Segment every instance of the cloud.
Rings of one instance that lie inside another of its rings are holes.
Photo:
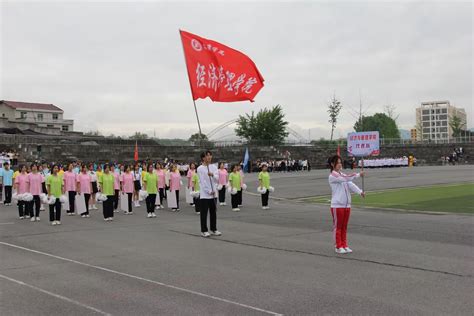
[[[196,101],[204,132],[247,112],[278,104],[282,105],[291,126],[301,127],[301,134],[308,135],[308,128],[312,138],[329,137],[330,129],[326,109],[333,92],[344,105],[336,135],[351,132],[359,105],[359,91],[367,114],[383,111],[383,106],[390,103],[397,107],[399,127],[409,129],[415,125],[415,108],[423,101],[440,99],[465,108],[468,113],[468,125],[472,127],[472,4],[467,2],[299,2],[295,3],[245,2],[115,2],[111,3],[79,2],[68,3],[52,2],[10,2],[2,2],[1,11],[2,25],[0,94],[2,99],[53,103],[63,108],[67,117],[74,119],[78,130],[98,129],[106,133],[122,134],[137,131],[155,131],[158,137],[189,137],[197,128],[178,30],[183,29],[224,43],[246,53],[255,61],[266,81],[255,103],[213,103],[208,100]]]

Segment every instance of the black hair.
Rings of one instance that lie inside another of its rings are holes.
[[[8,162],[4,162],[3,165],[6,166],[10,164]]]
[[[339,155],[335,155],[331,157],[330,157],[329,161],[331,172],[333,171],[336,164],[337,164],[338,160],[340,160],[342,164],[342,159]]]

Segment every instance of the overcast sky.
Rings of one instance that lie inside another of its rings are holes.
[[[185,2],[39,1],[1,1],[1,40],[0,99],[54,104],[65,110],[65,117],[75,119],[75,129],[81,131],[98,130],[104,134],[127,135],[139,130],[161,138],[179,137],[186,138],[197,131],[197,127],[178,30],[182,29],[222,43],[244,52],[252,58],[265,79],[265,86],[255,98],[255,102],[213,103],[209,99],[196,101],[204,133],[247,112],[278,104],[282,105],[290,126],[305,137],[317,139],[331,135],[326,106],[334,92],[344,105],[335,134],[338,138],[351,131],[359,105],[359,90],[366,115],[382,112],[385,105],[395,104],[400,128],[409,129],[415,126],[415,109],[422,101],[448,100],[454,105],[465,108],[468,114],[468,127],[473,127],[473,4],[469,1],[422,2],[338,1],[265,2],[259,1],[233,2]],[[232,131],[227,130],[215,137],[224,137]]]

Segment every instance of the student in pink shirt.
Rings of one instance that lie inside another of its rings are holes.
[[[192,178],[196,171],[196,165],[193,161],[192,163],[190,163],[189,169],[187,173],[188,184],[187,185],[189,190],[192,190],[193,185],[192,180]],[[191,206],[194,206],[194,203],[190,203]]]
[[[113,208],[115,213],[119,212],[118,211],[119,194],[120,190],[120,174],[116,172],[115,167],[113,164],[110,167],[110,172],[114,177],[114,195]]]
[[[126,193],[128,200],[128,211],[125,211],[125,214],[129,215],[133,214],[132,205],[132,201],[134,189],[134,177],[132,173],[131,174],[131,169],[129,165],[125,165],[124,167],[124,171],[121,175],[120,179],[121,183],[122,199]]]
[[[162,209],[164,208],[163,204],[163,200],[165,196],[166,176],[165,172],[162,168],[162,165],[158,162],[156,162],[155,168],[155,173],[157,174],[158,178],[158,186],[160,202],[160,209]]]
[[[88,171],[87,167],[84,163],[81,167],[81,171],[77,176],[77,190],[78,194],[82,194],[84,197],[86,209],[86,212],[84,212],[80,214],[82,218],[88,218],[90,217],[89,212],[89,204],[91,196],[92,190],[93,190],[92,185],[91,176]]]
[[[28,176],[29,188],[29,193],[33,194],[33,199],[30,203],[29,201],[27,207],[29,209],[29,213],[31,217],[31,222],[37,221],[41,221],[39,216],[41,207],[41,202],[40,195],[42,192],[42,185],[44,181],[44,178],[42,174],[38,172],[38,168],[37,164],[32,164],[30,168],[31,168],[31,172]]]
[[[15,177],[14,188],[17,194],[21,194],[28,193],[29,189],[29,180],[27,172],[27,169],[25,165],[21,165],[20,168],[20,174],[19,174]],[[18,201],[18,203],[19,219],[30,218],[29,214],[27,214],[27,202],[23,201]]]
[[[219,178],[218,185],[223,187],[218,191],[219,195],[219,200],[220,206],[225,206],[226,204],[225,199],[226,187],[228,180],[228,173],[223,162],[219,163],[219,168],[218,172]]]
[[[69,209],[66,214],[70,216],[75,215],[75,200],[77,185],[76,175],[73,170],[74,167],[72,163],[67,164],[67,170],[68,171],[64,172],[63,178],[65,191],[68,193],[69,207]]]
[[[172,209],[174,211],[180,211],[179,204],[179,194],[180,186],[181,176],[177,169],[176,165],[173,164],[171,167],[170,178],[170,190],[172,195],[174,190],[176,195],[177,207]]]

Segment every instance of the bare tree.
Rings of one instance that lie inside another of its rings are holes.
[[[341,102],[337,100],[335,94],[334,94],[332,99],[328,106],[329,120],[328,122],[331,123],[331,135],[330,139],[332,142],[333,138],[334,130],[335,130],[338,117],[339,113],[342,108]]]

